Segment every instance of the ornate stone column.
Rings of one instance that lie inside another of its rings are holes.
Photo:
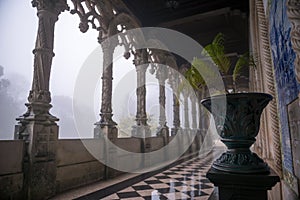
[[[95,123],[96,126],[94,130],[94,137],[96,138],[101,137],[101,133],[107,135],[109,139],[117,138],[118,134],[118,131],[116,127],[117,123],[113,121],[112,116],[113,116],[112,111],[112,101],[113,67],[113,53],[117,44],[118,43],[111,40],[107,40],[103,42],[102,41],[101,45],[103,53],[103,63],[102,86],[102,100],[101,105],[100,116],[101,118],[99,122]]]
[[[183,92],[183,96],[184,112],[184,128],[186,133],[189,133],[190,129],[189,115],[189,111],[188,98],[189,100],[188,92],[184,91]]]
[[[147,61],[148,60],[147,53],[145,50],[136,50],[135,54],[134,55],[134,64],[136,68],[137,76],[137,87],[136,91],[137,99],[137,104],[136,121],[136,125],[133,127],[132,134],[135,137],[143,137],[141,138],[149,137],[151,134],[150,129],[147,123],[146,104],[146,71],[148,66]]]
[[[195,132],[197,129],[197,109],[196,100],[197,100],[195,96],[193,96],[189,99],[191,99],[191,103],[192,115],[192,128]]]
[[[202,144],[206,135],[208,127],[209,120],[210,120],[208,115],[206,115],[207,111],[203,106],[203,105],[199,103],[198,106],[199,113],[198,114],[199,118],[198,119],[198,129],[200,145]],[[199,91],[197,91],[198,101],[199,102],[206,97],[206,87],[204,86],[203,85]]]
[[[48,1],[50,0],[33,0],[32,5],[37,8],[37,15],[39,20],[38,25],[38,29],[35,47],[33,51],[34,55],[34,72],[33,76],[32,87],[28,97],[28,102],[26,105],[28,109],[26,113],[17,119],[18,121],[18,125],[16,125],[15,136],[16,139],[22,139],[26,141],[26,151],[24,159],[24,183],[23,188],[24,194],[24,198],[29,199],[45,199],[55,195],[56,186],[56,149],[58,137],[58,127],[56,123],[58,119],[50,114],[49,111],[51,107],[51,97],[49,89],[49,83],[52,61],[54,55],[53,51],[54,31],[55,24],[58,19],[59,14],[68,8],[66,0]]]
[[[166,103],[165,88],[165,82],[167,78],[167,69],[165,65],[160,65],[158,68],[156,75],[157,78],[159,83],[159,106],[160,104],[159,111],[159,125],[157,133],[158,136],[162,136],[167,140],[168,140],[169,134],[169,127],[167,126],[166,115],[165,107]]]
[[[177,96],[178,84],[178,78],[173,76],[172,75],[170,79],[169,79],[171,87],[173,91],[173,128],[171,129],[171,133],[172,135],[176,135],[181,129],[180,128],[180,108],[179,97]]]

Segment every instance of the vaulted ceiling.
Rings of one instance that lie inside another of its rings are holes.
[[[204,46],[211,42],[215,35],[220,32],[224,34],[227,42],[225,44],[227,53],[233,54],[241,54],[248,51],[249,45],[249,25],[248,21],[249,9],[249,0],[122,0],[132,12],[141,22],[143,26],[163,27],[179,31],[191,37]],[[173,7],[168,7],[169,4],[175,3]]]

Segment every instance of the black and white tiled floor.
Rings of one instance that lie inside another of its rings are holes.
[[[209,155],[208,157],[202,158],[197,157],[179,164],[166,170],[156,174],[143,180],[130,185],[125,186],[120,190],[113,193],[108,194],[107,196],[103,195],[99,196],[98,199],[105,200],[115,200],[119,199],[130,200],[160,200],[169,199],[173,200],[177,199],[196,200],[204,200],[208,199],[210,195],[213,191],[214,187],[205,176],[212,162],[212,158]],[[91,199],[89,198],[83,198],[86,199]],[[126,181],[123,183],[126,184]]]

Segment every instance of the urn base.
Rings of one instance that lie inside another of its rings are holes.
[[[268,166],[258,155],[254,153],[249,150],[244,151],[246,152],[236,151],[232,151],[228,150],[228,151],[224,153],[213,163],[212,168],[222,171],[233,173],[250,174],[255,174],[259,173],[264,174],[268,174],[270,170]]]

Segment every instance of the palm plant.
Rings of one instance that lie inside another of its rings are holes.
[[[232,82],[235,82],[237,78],[245,68],[249,67],[249,65],[255,66],[251,55],[247,52],[240,56],[234,65],[233,73],[230,75],[230,69],[233,64],[230,58],[225,53],[225,45],[224,47],[225,39],[223,33],[218,33],[215,37],[211,43],[204,47],[203,52],[202,50],[202,55],[209,56],[216,65],[221,73],[222,77],[230,77]],[[201,86],[205,86],[206,84],[202,76],[214,77],[214,71],[207,64],[203,59],[195,58],[194,59],[191,66],[185,73],[185,77],[189,83],[194,89],[199,90]],[[225,82],[225,89],[228,94],[231,90],[235,93],[235,87],[230,88]]]

